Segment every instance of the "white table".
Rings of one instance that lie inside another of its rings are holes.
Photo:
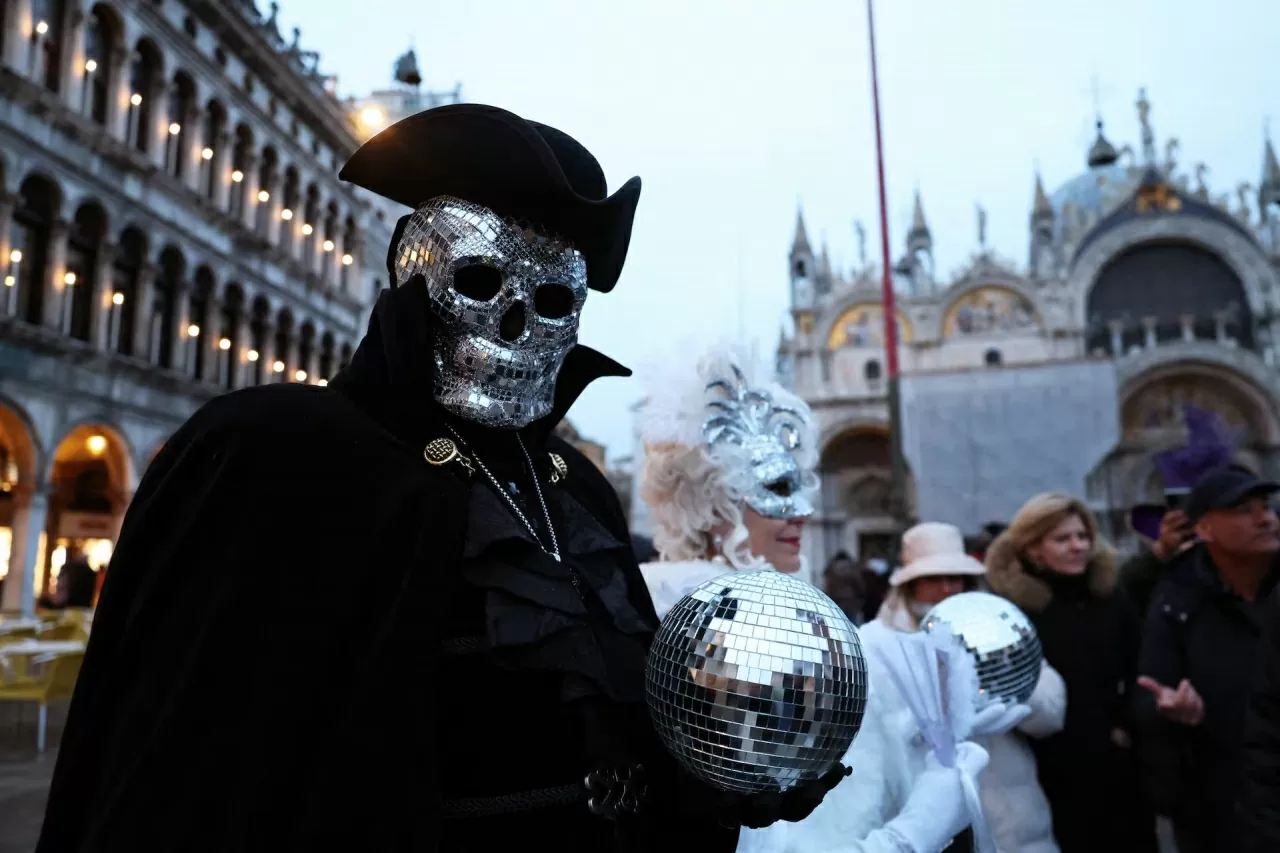
[[[0,636],[18,631],[27,630],[34,630],[38,631],[44,627],[45,623],[41,620],[34,618],[20,618],[15,619],[0,621]]]

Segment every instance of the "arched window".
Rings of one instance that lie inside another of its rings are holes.
[[[227,120],[226,111],[218,101],[210,100],[206,106],[203,117],[201,159],[201,182],[204,195],[210,200],[214,200],[221,175],[218,172],[221,162],[218,156],[222,145]]]
[[[219,337],[217,341],[217,375],[212,378],[229,391],[239,386],[240,381],[237,375],[237,368],[240,363],[240,353],[247,342],[240,340],[240,319],[246,309],[243,291],[235,284],[227,286],[226,294],[221,304]]]
[[[323,233],[324,237],[321,245],[322,253],[320,273],[326,287],[330,286],[334,257],[337,246],[338,235],[339,212],[336,203],[330,202],[326,210]]]
[[[875,384],[882,378],[882,368],[879,361],[873,359],[865,362],[863,370],[864,377],[868,383]]]
[[[986,366],[1000,366],[1003,362],[1002,354],[999,350],[994,348],[986,351],[984,355],[984,362]]]
[[[298,363],[295,369],[295,374],[289,378],[298,382],[314,382],[317,377],[309,375],[307,371],[312,369],[312,358],[316,350],[316,335],[314,326],[308,322],[300,327],[298,339]]]
[[[293,221],[300,212],[298,208],[300,201],[300,182],[299,175],[295,167],[290,166],[285,171],[281,202],[282,206],[280,214],[281,221],[279,245],[285,251],[290,253],[295,244],[294,239],[294,232],[299,225]]]
[[[36,64],[33,68],[36,78],[50,91],[59,93],[61,85],[63,48],[67,34],[64,25],[66,8],[64,0],[31,0],[31,7],[33,26],[31,41],[32,54]]]
[[[306,268],[309,273],[313,268],[315,243],[319,239],[314,232],[321,227],[320,219],[320,202],[319,191],[315,184],[310,184],[306,191],[306,196],[300,229],[302,236],[302,256]]]
[[[196,270],[188,304],[188,326],[185,343],[188,350],[186,372],[194,379],[210,378],[209,361],[213,356],[212,348],[216,343],[218,330],[212,314],[215,284],[213,274],[208,267],[202,266]]]
[[[138,43],[130,70],[130,85],[131,91],[128,111],[128,138],[131,145],[141,153],[150,153],[154,135],[154,124],[157,118],[155,102],[163,72],[160,54],[154,43],[144,39]]]
[[[270,319],[270,305],[264,297],[258,297],[254,302],[251,312],[250,329],[251,340],[247,358],[250,366],[248,382],[253,385],[262,385],[270,374],[271,354],[269,337]]]
[[[289,381],[286,372],[292,368],[289,357],[294,332],[292,315],[286,310],[281,310],[277,318],[271,357],[272,361],[271,366],[272,381]]]
[[[243,215],[246,208],[246,187],[245,180],[251,168],[251,159],[253,155],[253,137],[251,131],[245,124],[237,125],[231,163],[231,186],[228,201],[230,214],[239,220]]]
[[[102,4],[94,6],[87,23],[84,36],[85,42],[84,88],[85,112],[97,124],[106,126],[110,117],[111,89],[115,74],[115,48],[120,38],[121,28],[118,19],[110,8]]]
[[[48,275],[48,261],[49,243],[59,199],[58,190],[52,182],[42,177],[32,176],[25,181],[20,190],[21,203],[15,212],[10,244],[10,274],[14,275],[16,292],[10,312],[29,323],[40,324],[43,319],[46,279]]]
[[[59,326],[77,340],[90,341],[93,337],[93,296],[96,290],[100,251],[106,228],[105,212],[95,204],[85,204],[76,213],[68,235],[64,291],[71,299],[63,304],[64,315]]]
[[[153,300],[149,319],[150,325],[148,359],[158,366],[171,369],[181,366],[174,363],[174,328],[178,294],[181,292],[186,266],[185,258],[179,250],[169,246],[162,252],[157,276],[153,292]]]
[[[257,209],[255,226],[259,234],[265,237],[269,225],[270,203],[271,197],[276,191],[276,185],[279,174],[279,160],[274,148],[268,147],[263,150],[259,171],[259,189],[256,201],[258,205]]]
[[[321,342],[320,356],[318,366],[318,380],[325,383],[334,377],[335,344],[334,339],[331,333],[326,332],[323,336]]]
[[[195,85],[188,75],[180,72],[175,76],[170,88],[168,106],[168,118],[166,152],[166,169],[170,175],[180,180],[184,179],[187,174],[189,154],[193,131],[187,126],[188,119],[194,115]]]
[[[341,348],[338,368],[340,372],[350,363],[353,353],[351,346],[352,345],[344,343]]]
[[[342,255],[341,259],[342,269],[339,283],[340,289],[344,292],[349,292],[351,287],[350,274],[350,268],[354,263],[358,248],[357,243],[358,236],[356,224],[354,218],[348,217],[345,222],[342,240]]]
[[[108,331],[110,349],[125,355],[134,355],[133,346],[139,284],[146,253],[145,237],[140,230],[130,227],[121,234],[114,260],[113,271],[114,287],[111,299],[111,315]]]

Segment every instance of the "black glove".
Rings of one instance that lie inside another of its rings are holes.
[[[721,824],[730,827],[764,828],[778,821],[799,822],[808,817],[824,799],[827,794],[852,772],[851,768],[839,764],[831,770],[815,779],[805,781],[786,791],[774,790],[747,795],[737,794],[722,794],[719,799],[718,814]]]

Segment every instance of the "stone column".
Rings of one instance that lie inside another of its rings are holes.
[[[268,320],[263,327],[263,335],[261,343],[261,349],[256,350],[258,354],[257,364],[259,365],[260,383],[253,382],[251,375],[254,369],[251,364],[248,368],[251,377],[246,380],[247,384],[269,384],[277,380],[271,366],[276,358],[274,350],[274,337],[275,331],[272,323]],[[248,349],[253,349],[252,340]]]
[[[222,353],[218,346],[221,335],[219,311],[214,294],[210,294],[210,300],[206,308],[206,316],[198,321],[192,318],[201,328],[199,338],[190,344],[193,359],[192,374],[197,381],[218,383],[220,375],[218,367],[221,361]],[[199,351],[203,353],[202,359],[195,354]]]
[[[231,373],[231,389],[237,389],[251,385],[250,372],[252,365],[248,358],[248,353],[253,347],[252,334],[249,311],[243,307],[235,317],[233,341],[233,347],[229,354],[229,369]]]
[[[110,331],[110,320],[112,312],[113,276],[116,245],[105,242],[99,248],[93,279],[94,291],[89,302],[91,312],[90,316],[91,342],[100,350],[107,351],[111,350]]]
[[[28,51],[30,32],[23,29],[23,23],[29,21],[31,13],[30,0],[12,0],[7,4],[9,7],[7,25],[0,34],[0,63],[7,64],[22,74],[28,66]],[[33,20],[28,26],[33,25]]]
[[[85,86],[84,59],[86,13],[77,2],[68,2],[63,5],[64,12],[61,33],[62,42],[59,53],[59,67],[60,94],[66,104],[78,112],[82,107]]]
[[[182,137],[186,142],[177,153],[182,160],[180,170],[181,182],[191,190],[203,195],[201,184],[204,162],[200,154],[205,145],[201,131],[201,114],[196,106],[190,105],[181,121],[183,130]]]
[[[25,498],[20,494],[16,500],[12,530],[12,548],[10,556],[9,573],[4,584],[3,597],[0,608],[7,611],[17,610],[25,617],[33,617],[35,610],[35,580],[40,538],[46,527],[48,515],[48,497],[45,488],[41,485],[26,492]]]
[[[66,269],[67,241],[69,226],[65,220],[57,220],[49,231],[49,243],[44,280],[41,284],[43,291],[42,325],[56,329],[61,329],[64,308],[62,300],[70,295],[64,280]]]
[[[169,114],[169,94],[170,84],[163,80],[155,80],[150,87],[151,92],[143,96],[151,99],[152,105],[150,126],[150,158],[156,169],[163,173],[167,172],[168,156],[170,145],[169,124],[178,118],[171,118]]]
[[[190,324],[190,302],[191,284],[183,279],[178,284],[173,295],[175,300],[172,315],[171,340],[172,346],[169,362],[172,369],[186,376],[194,376],[194,351],[186,329]],[[207,334],[207,330],[201,329],[201,334]]]
[[[1144,330],[1144,347],[1148,349],[1155,349],[1158,343],[1157,330],[1157,325],[1158,319],[1153,316],[1147,316],[1142,318],[1142,323]]]
[[[1110,332],[1112,356],[1118,358],[1124,355],[1123,340],[1124,325],[1122,320],[1113,320],[1108,323]]]
[[[1215,325],[1215,340],[1221,344],[1225,344],[1228,340],[1226,325],[1228,321],[1228,312],[1222,311],[1216,311],[1213,316]]]
[[[299,368],[299,331],[296,324],[290,336],[286,354],[283,359],[286,368],[281,375],[281,382],[295,382],[295,373]]]
[[[300,368],[306,372],[307,376],[306,382],[313,384],[320,378],[319,371],[320,341],[319,334],[313,339],[310,352],[305,362],[300,364]]]
[[[133,312],[133,338],[131,350],[132,357],[148,361],[153,357],[150,349],[155,277],[157,273],[156,265],[145,262],[139,271],[132,305],[127,304],[122,308]]]
[[[17,194],[6,194],[0,186],[0,276],[7,275],[9,264],[8,260],[11,242],[11,235],[14,213],[23,203],[22,197]]]

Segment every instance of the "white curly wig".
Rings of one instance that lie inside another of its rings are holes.
[[[719,545],[719,551],[734,568],[741,570],[768,568],[766,562],[749,551],[748,532],[743,522],[744,498],[758,485],[747,456],[738,445],[722,443],[710,449],[702,436],[703,424],[713,412],[708,405],[724,396],[707,385],[713,381],[732,377],[735,366],[745,377],[750,388],[767,391],[775,404],[798,412],[799,440],[792,453],[804,475],[803,488],[812,492],[818,483],[813,471],[817,461],[816,438],[810,410],[803,401],[773,381],[761,381],[759,367],[732,347],[721,345],[704,354],[690,371],[690,359],[678,360],[664,369],[651,370],[646,378],[648,393],[641,412],[641,437],[645,446],[639,494],[649,507],[654,528],[654,543],[663,560],[679,561],[705,559],[716,553],[711,531],[723,521],[728,523],[732,531]]]

